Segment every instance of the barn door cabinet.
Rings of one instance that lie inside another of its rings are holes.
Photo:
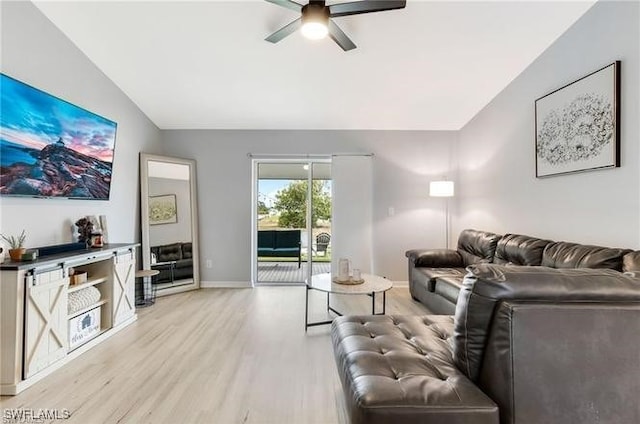
[[[135,293],[136,244],[111,244],[101,248],[68,252],[42,257],[36,261],[24,262],[5,262],[0,265],[0,363],[0,395],[15,395],[136,320]],[[77,274],[83,274],[82,282],[72,285],[70,275],[72,270]]]

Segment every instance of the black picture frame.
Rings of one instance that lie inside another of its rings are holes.
[[[540,178],[603,169],[620,167],[620,85],[621,61],[616,61],[581,78],[551,92],[535,100],[535,131],[536,177]]]
[[[149,196],[149,224],[152,225],[174,224],[178,222],[177,211],[177,198],[175,194],[166,194],[168,195]]]

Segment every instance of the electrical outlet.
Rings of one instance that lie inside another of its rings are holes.
[[[389,207],[388,210],[388,216],[390,217],[395,215],[395,208],[393,207]]]
[[[212,261],[211,259],[207,259],[206,262],[206,268],[212,268]]]

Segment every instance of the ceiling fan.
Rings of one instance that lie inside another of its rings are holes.
[[[405,8],[407,0],[367,0],[336,4],[326,5],[324,0],[310,0],[308,4],[303,5],[291,0],[265,0],[275,4],[301,13],[301,17],[288,24],[267,37],[265,40],[273,43],[277,43],[300,28],[303,35],[311,39],[321,39],[328,35],[346,52],[357,47],[353,42],[339,27],[331,18]]]

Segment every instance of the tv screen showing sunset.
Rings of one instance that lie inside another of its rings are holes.
[[[109,200],[117,123],[109,120],[5,75],[0,73],[1,108],[0,119],[0,194],[12,196],[61,197],[82,199]]]

